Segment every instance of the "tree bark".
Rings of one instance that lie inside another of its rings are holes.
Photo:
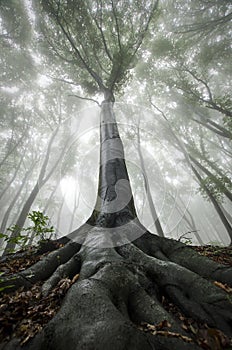
[[[204,186],[203,181],[203,179],[202,178],[198,172],[195,167],[192,166],[192,169],[200,184],[203,184],[204,190],[207,194],[212,203],[220,218],[230,238],[231,242],[230,245],[232,242],[232,228],[229,222],[223,212],[220,206],[217,201],[209,190],[205,184]]]
[[[55,138],[59,129],[58,127],[57,127],[52,134],[50,140],[49,140],[47,149],[46,153],[40,172],[36,183],[30,194],[27,199],[19,215],[15,225],[16,225],[16,229],[12,232],[11,238],[15,237],[19,234],[21,229],[22,229],[32,205],[36,198],[40,190],[48,180],[49,179],[56,168],[60,160],[60,157],[58,159],[52,167],[50,171],[46,174],[47,167],[49,160],[51,148]],[[6,246],[3,255],[7,254],[8,252],[13,250],[15,248],[16,244],[10,241],[9,241]],[[62,151],[60,156],[61,156],[63,155]]]
[[[209,176],[211,180],[217,184],[214,180],[215,176],[206,168],[191,155],[189,156],[192,162],[208,176]],[[231,201],[232,201],[232,194],[231,192],[227,190],[227,189],[221,182],[222,191],[227,198]]]
[[[68,235],[68,242],[61,248],[52,252],[34,265],[17,275],[2,279],[1,286],[8,285],[12,280],[15,289],[20,286],[31,287],[36,281],[43,281],[42,294],[47,295],[63,276],[71,278],[79,273],[79,278],[70,288],[58,313],[31,341],[21,347],[18,339],[12,339],[9,343],[3,344],[2,350],[74,350],[78,349],[89,350],[142,350],[163,350],[167,349],[190,350],[199,349],[193,342],[188,343],[179,338],[148,334],[138,327],[144,322],[154,324],[167,320],[171,325],[171,331],[185,335],[180,322],[163,308],[162,296],[168,298],[180,308],[184,314],[210,326],[219,328],[227,334],[232,336],[232,306],[225,291],[215,286],[212,281],[216,280],[231,285],[232,277],[232,269],[226,266],[220,265],[198,254],[190,248],[179,242],[149,233],[136,219],[136,214],[124,157],[123,147],[118,131],[111,100],[106,99],[101,106],[101,162],[100,166],[98,196],[93,213],[87,223],[77,230]],[[125,239],[125,244],[118,244],[115,240],[116,228]]]
[[[221,126],[215,122],[209,119],[206,120],[206,122],[200,121],[196,119],[191,119],[194,121],[201,125],[202,125],[208,129],[221,136],[227,138],[232,139],[232,133]],[[212,125],[209,125],[210,124]]]
[[[140,137],[140,133],[139,126],[138,126],[136,134],[137,136],[137,148],[139,156],[141,167],[144,179],[146,192],[147,197],[151,214],[153,220],[157,231],[157,234],[162,237],[165,237],[164,232],[160,221],[155,207],[154,202],[152,197],[149,183],[145,166],[143,156],[141,149]]]
[[[95,208],[88,222],[92,225],[104,227],[116,227],[126,223],[136,218],[136,212],[128,174],[126,166],[123,145],[120,137],[113,109],[113,104],[114,98],[110,92],[106,91],[104,100],[101,107],[100,136],[100,165],[99,176],[98,195]]]
[[[27,179],[33,168],[35,164],[33,164],[29,170],[26,173],[24,177],[20,186],[19,186],[18,190],[12,200],[10,204],[3,217],[2,223],[0,228],[0,232],[5,232],[6,227],[11,211],[13,208],[23,189]]]
[[[12,177],[8,183],[6,185],[2,191],[0,195],[0,200],[2,199],[6,192],[9,188],[10,186],[14,181],[22,164],[24,156],[26,152],[26,150],[24,150],[23,155],[22,155],[18,164],[16,167],[16,168]]]

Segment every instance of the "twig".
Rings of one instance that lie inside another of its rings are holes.
[[[178,241],[182,240],[180,239],[182,238],[187,234],[195,232],[198,232],[200,230],[194,230],[186,232],[184,234],[180,235],[180,238],[179,236]],[[186,239],[191,239],[187,237],[186,237]]]
[[[100,105],[98,101],[94,99],[90,98],[84,97],[79,96],[79,95],[72,94],[67,96],[71,96],[84,100],[86,100],[94,102],[100,107]]]

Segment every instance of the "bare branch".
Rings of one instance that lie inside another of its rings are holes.
[[[193,78],[204,85],[207,91],[209,97],[209,101],[207,100],[205,101],[209,102],[213,101],[213,99],[211,91],[209,85],[202,79],[196,76],[197,75],[188,69],[186,68],[183,69],[190,74]]]
[[[120,33],[118,20],[116,11],[115,9],[114,0],[111,0],[111,4],[113,15],[115,20],[117,35],[118,45],[121,53],[122,49],[120,37]]]
[[[91,16],[95,23],[97,27],[100,32],[103,43],[105,50],[106,53],[111,62],[113,62],[113,59],[108,48],[106,40],[104,34],[102,27],[98,22],[95,16]]]
[[[86,100],[94,102],[100,107],[100,105],[98,101],[94,99],[80,96],[79,95],[71,94],[67,96],[69,96],[71,97],[71,96],[84,100]]]
[[[146,24],[144,30],[143,30],[141,35],[138,41],[133,54],[132,57],[134,57],[142,44],[144,38],[147,32],[151,21],[153,17],[155,11],[158,7],[159,0],[157,0],[152,9],[149,16]]]
[[[77,55],[77,56],[83,64],[83,65],[87,71],[91,76],[97,83],[99,85],[100,89],[104,90],[105,88],[105,87],[102,80],[92,69],[87,63],[86,61],[81,54],[79,50],[76,46],[72,38],[64,27],[60,20],[58,16],[56,16],[56,18],[57,22],[66,38]]]

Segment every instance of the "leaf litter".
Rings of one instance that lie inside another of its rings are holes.
[[[60,308],[64,297],[69,289],[78,279],[79,275],[77,274],[72,279],[66,278],[61,279],[53,290],[46,297],[41,294],[42,282],[34,284],[31,289],[27,290],[22,287],[10,294],[0,293],[0,342],[6,342],[15,337],[21,340],[21,345],[25,344],[39,332],[56,314]],[[178,338],[185,342],[194,343],[206,350],[214,350],[231,349],[232,345],[232,341],[221,331],[217,329],[211,328],[206,324],[202,324],[190,318],[184,316],[176,306],[163,295],[162,302],[164,308],[178,318],[185,335],[171,331],[171,325],[166,319],[155,326],[144,322],[137,327],[141,330],[150,333],[156,336],[161,336]],[[16,273],[29,267],[42,258],[47,253],[39,255],[29,253],[19,257],[15,254],[12,254],[9,259],[4,259],[0,264],[0,271],[7,275]],[[219,263],[232,266],[232,247],[200,246],[193,246],[191,247],[199,253]],[[232,288],[215,280],[214,284],[228,293],[229,298],[232,294]]]

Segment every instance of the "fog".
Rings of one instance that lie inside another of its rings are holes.
[[[231,140],[232,135],[231,64],[231,21],[222,21],[216,25],[216,19],[231,14],[232,6],[228,3],[219,5],[213,0],[207,10],[201,12],[201,1],[174,2],[164,1],[159,14],[154,20],[145,41],[138,50],[136,59],[128,70],[121,70],[124,77],[116,89],[114,109],[125,153],[125,158],[138,217],[143,225],[152,233],[157,234],[151,207],[148,197],[149,192],[165,236],[195,245],[202,244],[229,245],[232,237],[232,175],[231,160],[232,155]],[[53,237],[63,237],[79,227],[90,217],[97,199],[100,153],[100,106],[104,96],[89,79],[62,34],[49,16],[49,9],[40,7],[37,1],[10,1],[1,1],[0,6],[1,74],[0,157],[0,233],[9,236],[23,211],[26,217],[20,229],[29,227],[31,223],[27,215],[33,211],[40,211],[49,218],[48,225],[54,227]],[[93,52],[88,42],[93,36],[92,31],[84,42],[75,37],[76,42],[84,52],[89,50],[89,66],[94,67],[103,80],[109,65],[106,55],[92,40]],[[103,27],[106,37],[111,25],[109,20]],[[127,38],[126,27],[122,27],[120,36]],[[2,235],[1,248],[3,252],[6,243]],[[22,235],[32,235],[31,231],[23,230]]]

